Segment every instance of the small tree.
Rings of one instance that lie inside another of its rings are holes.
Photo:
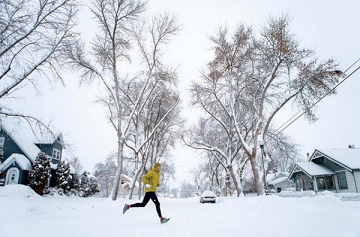
[[[76,173],[71,175],[71,180],[69,182],[70,190],[70,194],[77,195],[79,195],[80,186],[80,182],[79,175]]]
[[[95,164],[95,168],[94,175],[97,179],[100,186],[100,190],[101,196],[106,197],[108,197],[111,193],[112,188],[113,186],[113,182],[117,167],[115,163],[115,157],[113,156],[108,156],[104,162],[102,162]]]
[[[77,156],[75,156],[69,160],[69,164],[75,169],[75,173],[80,174],[82,169],[83,169],[83,166],[80,160]]]
[[[66,194],[69,192],[70,188],[70,181],[72,177],[71,178],[70,169],[70,165],[65,163],[66,162],[63,161],[59,162],[56,172],[55,179],[55,186],[61,194]]]
[[[47,183],[48,178],[50,175],[51,168],[50,166],[50,162],[45,153],[44,152],[40,152],[36,158],[36,159],[34,163],[33,168],[29,173],[28,179],[29,181],[29,185],[37,194],[42,195],[44,194],[44,190]]]
[[[188,198],[193,196],[193,193],[196,193],[196,187],[188,182],[184,182],[181,184],[180,197],[181,198]]]
[[[85,172],[82,174],[80,185],[80,191],[79,196],[84,197],[89,197],[99,192],[100,192],[99,187],[99,186],[95,177],[91,177],[87,171],[83,171]]]

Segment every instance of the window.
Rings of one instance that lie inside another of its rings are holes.
[[[60,160],[60,153],[61,155],[60,150],[54,148],[53,151],[53,156],[52,154],[53,159]]]
[[[317,177],[316,179],[318,190],[325,190],[325,185],[324,178],[322,175],[321,177]]]
[[[339,188],[340,189],[348,189],[347,180],[346,181],[346,176],[345,172],[340,172],[338,173],[337,173]]]
[[[332,176],[325,176],[326,187],[328,190],[332,190],[334,189],[333,178]]]
[[[328,175],[326,176],[320,176],[316,177],[316,179],[318,190],[322,191],[323,190],[332,190],[334,189],[332,176]]]

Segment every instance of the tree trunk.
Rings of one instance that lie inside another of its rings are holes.
[[[231,175],[232,179],[234,183],[234,185],[237,191],[237,197],[239,197],[242,191],[242,188],[239,187],[239,183],[237,181],[236,177],[234,173],[233,167],[231,166],[229,166],[228,169]]]
[[[115,177],[114,178],[114,184],[112,192],[112,200],[114,200],[114,202],[117,198],[120,180],[121,175],[123,168],[123,151],[124,141],[122,135],[121,128],[121,124],[119,119],[118,130],[118,134],[117,132],[118,138],[118,155],[117,153],[118,159],[118,166]]]
[[[141,173],[142,167],[140,167],[137,171],[136,169],[135,176],[134,175],[133,179],[130,186],[131,186],[130,188],[130,192],[128,196],[128,197],[131,201],[132,197],[134,188],[137,181],[140,173]],[[141,187],[139,185],[139,191]],[[139,183],[141,183],[140,181]]]
[[[45,195],[44,194],[44,190],[46,185],[44,184],[46,183],[42,183],[42,184],[35,186],[32,187],[32,188],[35,192],[41,196]]]
[[[253,151],[250,157],[249,158],[252,170],[254,177],[254,181],[256,186],[256,190],[258,197],[261,193],[261,187],[259,181],[259,176],[256,166],[255,157],[256,159],[256,153],[253,147]]]

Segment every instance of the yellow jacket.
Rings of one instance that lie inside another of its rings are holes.
[[[151,167],[153,168],[142,177],[142,181],[144,185],[148,184],[152,185],[148,188],[145,187],[145,188],[145,192],[156,192],[156,190],[159,185],[160,174],[158,170],[154,167]]]

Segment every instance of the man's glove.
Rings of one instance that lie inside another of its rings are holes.
[[[146,188],[150,188],[152,186],[149,184],[145,184],[145,185]]]

